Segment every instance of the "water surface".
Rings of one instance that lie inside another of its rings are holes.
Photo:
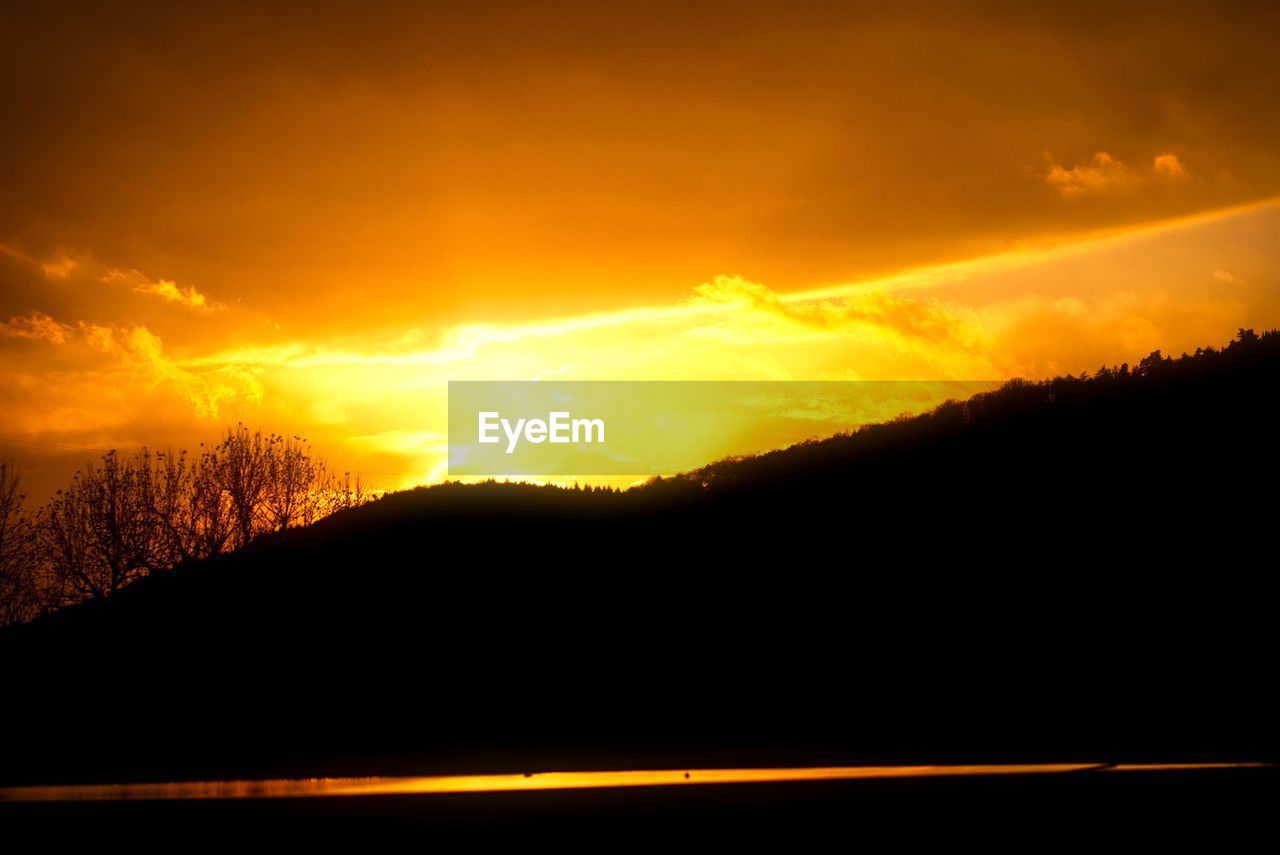
[[[122,801],[141,800],[298,798],[573,789],[766,783],[836,780],[919,778],[1008,775],[1044,775],[1074,773],[1152,772],[1255,767],[1266,765],[1259,763],[1201,763],[1133,764],[1075,763],[1051,764],[872,766],[547,772],[520,774],[345,777],[26,786],[0,788],[0,801],[15,802]]]

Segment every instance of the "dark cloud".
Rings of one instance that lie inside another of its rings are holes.
[[[16,3],[1,25],[0,85],[11,130],[0,142],[0,235],[49,254],[66,247],[197,286],[217,303],[250,297],[265,313],[312,328],[347,323],[354,309],[373,323],[405,316],[519,315],[677,295],[713,274],[738,269],[782,289],[916,262],[968,255],[1025,238],[1182,213],[1280,192],[1277,119],[1271,103],[1280,75],[1271,44],[1280,12],[1253,4],[920,4],[738,3],[636,4],[302,4]],[[1042,180],[1046,152],[1067,170],[1102,153],[1147,171],[1156,154],[1174,154],[1196,180],[1158,192],[1115,194],[1070,207]]]

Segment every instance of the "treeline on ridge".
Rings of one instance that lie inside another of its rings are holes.
[[[1017,379],[963,401],[948,401],[924,414],[910,415],[768,453],[723,459],[674,477],[656,478],[631,489],[543,486],[521,483],[441,484],[384,496],[353,515],[340,514],[326,521],[329,538],[364,533],[392,520],[581,520],[604,517],[638,519],[654,512],[670,519],[727,498],[745,508],[774,503],[838,507],[867,489],[855,474],[863,463],[913,458],[927,446],[995,429],[1013,443],[1025,440],[1027,419],[1091,416],[1107,401],[1145,412],[1135,423],[1148,424],[1156,412],[1142,398],[1198,381],[1227,377],[1225,402],[1238,402],[1251,383],[1272,381],[1280,358],[1280,331],[1241,330],[1225,348],[1207,347],[1173,359],[1156,350],[1133,366],[1103,367],[1095,372],[1036,381]],[[143,575],[186,561],[212,557],[242,548],[259,536],[305,525],[369,500],[359,483],[330,472],[301,439],[254,433],[240,425],[194,459],[184,453],[110,454],[77,475],[71,486],[34,514],[24,513],[15,475],[7,468],[0,479],[0,623],[20,622],[82,599],[106,597]],[[1095,426],[1079,448],[1044,449],[1036,465],[1103,453],[1087,443],[1129,441]],[[1194,459],[1167,463],[1165,476],[1177,480],[1181,465],[1205,466],[1224,451],[1220,448],[1185,448]],[[981,462],[955,459],[971,452],[953,448],[930,459],[981,469]],[[1162,444],[1158,436],[1148,436],[1144,445],[1119,455],[1137,456]],[[1185,414],[1209,425],[1219,414],[1199,412]],[[1251,393],[1266,408],[1270,386]],[[918,465],[890,478],[919,476]]]
[[[242,424],[227,430],[219,442],[198,452],[140,450],[130,455],[111,450],[76,473],[69,485],[32,513],[25,508],[19,478],[12,464],[0,462],[0,626],[25,621],[78,601],[106,598],[142,576],[191,560],[210,558],[243,547],[259,535],[308,525],[333,512],[362,504],[369,498],[359,478],[331,471],[304,438],[254,432]]]

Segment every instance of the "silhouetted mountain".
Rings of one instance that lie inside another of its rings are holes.
[[[87,603],[1,633],[8,780],[77,780],[199,775],[1079,757],[1273,757],[1271,675],[1277,422],[1274,401],[1280,370],[1280,335],[1243,333],[1230,347],[1172,361],[1154,354],[1137,365],[1082,378],[1021,382],[918,416],[752,458],[725,461],[623,493],[506,484],[444,485],[401,493],[253,543],[235,554],[150,576],[103,602]]]

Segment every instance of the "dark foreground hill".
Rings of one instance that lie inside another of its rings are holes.
[[[0,634],[6,781],[15,782],[201,776],[1027,759],[1272,758],[1277,464],[1275,398],[1280,371],[1280,336],[1269,334],[1178,361],[1148,358],[1136,370],[1020,384],[921,416],[757,458],[727,462],[621,494],[498,484],[435,487],[403,493],[255,544],[238,554],[152,576],[101,603],[88,603]]]

